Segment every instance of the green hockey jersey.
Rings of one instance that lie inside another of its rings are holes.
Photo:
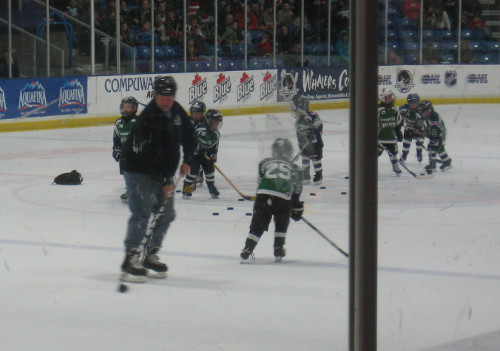
[[[293,163],[288,161],[276,158],[267,158],[259,163],[259,173],[257,194],[266,194],[276,196],[290,201],[292,194],[300,194],[302,191],[302,171],[300,167]]]

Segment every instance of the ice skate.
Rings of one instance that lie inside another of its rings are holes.
[[[121,195],[120,196],[121,201],[125,203],[128,202],[128,193],[127,191]]]
[[[121,267],[122,272],[119,279],[124,282],[141,283],[146,282],[147,270],[143,265],[142,266],[139,262],[140,251],[136,249],[133,249],[126,253],[124,261]]]
[[[303,184],[306,185],[310,184],[311,182],[311,178],[309,174],[304,174],[303,180]]]
[[[160,247],[151,247],[148,251],[143,263],[144,267],[150,270],[146,273],[150,278],[162,279],[166,278],[168,269],[167,265],[159,260],[159,256],[156,254],[160,251]]]
[[[247,260],[249,257],[253,257],[251,258],[254,259],[253,249],[249,246],[245,246],[245,247],[240,254],[240,256],[243,260]]]
[[[432,174],[436,169],[436,163],[433,159],[433,161],[430,161],[430,163],[424,167],[427,174]]]
[[[183,185],[183,188],[182,193],[183,199],[190,199],[192,196],[193,188],[193,184],[185,181]]]
[[[286,255],[286,249],[282,246],[278,247],[275,247],[274,250],[275,262],[281,262],[283,257],[287,256]]]
[[[397,163],[392,163],[392,167],[394,172],[395,172],[398,177],[400,176],[402,172],[399,167],[398,163],[396,162]]]
[[[443,171],[444,171],[448,170],[452,168],[451,164],[452,160],[451,159],[447,159],[449,160],[443,161],[443,162],[441,166],[440,165],[440,170]]]
[[[212,198],[217,199],[218,199],[220,194],[217,188],[213,182],[207,182],[207,187],[208,185],[209,192]]]
[[[322,175],[322,171],[319,171],[315,173],[313,180],[313,184],[316,185],[321,185],[322,183],[323,176]]]
[[[403,151],[401,156],[399,160],[402,162],[405,162],[407,159],[408,152],[407,151]]]

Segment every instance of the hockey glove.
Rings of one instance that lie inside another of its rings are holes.
[[[119,151],[113,151],[112,153],[112,157],[114,158],[116,162],[119,162],[121,158],[121,152]]]
[[[290,215],[293,220],[295,221],[299,221],[302,217],[303,212],[304,210],[303,201],[298,201],[292,205],[291,215]]]

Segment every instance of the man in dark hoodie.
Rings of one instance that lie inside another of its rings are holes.
[[[120,280],[131,282],[144,282],[147,276],[165,279],[168,266],[159,260],[158,253],[169,226],[175,217],[173,194],[175,189],[173,179],[180,161],[180,148],[182,144],[183,158],[179,176],[189,173],[191,156],[196,145],[193,126],[185,110],[175,99],[177,85],[172,76],[159,76],[154,83],[155,97],[143,110],[122,149],[122,168],[128,192],[128,202],[131,213],[128,223],[128,228],[125,240],[125,257],[121,267],[122,273]],[[150,217],[152,217],[151,233],[147,235]],[[141,242],[144,246],[141,259]]]

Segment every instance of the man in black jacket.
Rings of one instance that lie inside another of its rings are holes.
[[[154,83],[155,97],[144,109],[138,118],[136,124],[123,146],[122,167],[129,196],[128,202],[131,213],[128,223],[128,228],[125,240],[125,258],[121,267],[122,273],[120,280],[132,282],[144,282],[147,275],[157,278],[165,278],[168,266],[159,260],[158,253],[169,226],[175,217],[173,194],[175,189],[173,179],[180,161],[180,148],[182,144],[183,158],[179,176],[189,173],[191,156],[196,145],[193,126],[185,110],[175,99],[177,85],[172,76],[159,76]],[[142,260],[140,258],[140,249],[141,243],[145,244]],[[151,216],[152,218],[150,231],[147,227]]]

